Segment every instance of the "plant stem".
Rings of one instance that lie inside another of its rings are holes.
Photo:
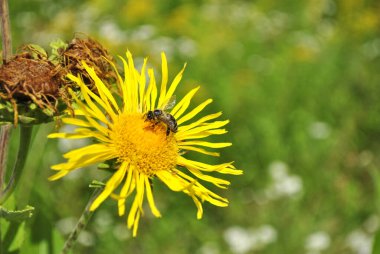
[[[11,36],[10,23],[9,14],[8,1],[6,0],[0,0],[0,9],[1,21],[2,37],[3,53],[2,51],[3,57],[3,62],[7,62],[12,55],[12,43]]]
[[[21,125],[20,128],[20,134],[19,149],[14,167],[9,181],[8,184],[5,189],[0,192],[0,205],[3,204],[12,193],[16,186],[20,177],[25,164],[28,152],[31,139],[31,136],[33,128],[32,126],[25,126]]]
[[[7,155],[9,140],[10,133],[11,129],[11,125],[9,124],[5,125],[0,126],[0,192],[3,188],[4,180],[6,169]]]
[[[9,14],[8,1],[6,0],[0,0],[0,11],[1,21],[2,43],[2,54],[3,62],[8,61],[12,55],[12,44],[11,35]],[[10,132],[11,130],[11,124],[6,124],[1,126],[0,127],[0,191],[3,190],[4,179],[6,170],[6,162],[8,150]]]
[[[63,248],[61,254],[67,254],[71,250],[75,243],[81,231],[85,228],[89,221],[92,216],[93,212],[89,210],[90,207],[93,202],[101,192],[103,188],[96,188],[93,193],[88,202],[85,209],[84,210],[76,225],[69,236],[65,243]]]

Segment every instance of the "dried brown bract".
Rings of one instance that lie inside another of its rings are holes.
[[[80,93],[79,89],[66,78],[66,74],[80,75],[91,90],[95,90],[94,82],[82,66],[83,62],[92,67],[98,76],[107,84],[113,83],[116,79],[111,62],[112,58],[101,44],[90,38],[80,38],[76,37],[68,44],[60,40],[51,43],[52,52],[49,56],[44,49],[37,45],[30,44],[22,47],[17,55],[0,67],[0,122],[8,122],[33,124],[37,124],[43,122],[52,121],[54,117],[62,114],[64,109],[71,109],[71,102],[69,90]]]
[[[111,65],[110,62],[112,62],[112,57],[102,45],[94,40],[90,38],[80,38],[76,37],[68,45],[66,49],[58,53],[62,54],[62,65],[66,72],[70,72],[74,75],[81,74],[86,84],[93,85],[90,87],[93,91],[94,84],[92,80],[88,75],[82,65],[82,61],[86,62],[89,66],[93,67],[96,73],[100,79],[107,81],[112,81],[116,78]]]
[[[5,101],[9,101],[12,103],[14,111],[14,122],[17,123],[18,119],[18,105],[22,104],[24,105],[34,103],[41,109],[48,109],[52,111],[57,111],[57,104],[60,97],[60,88],[63,84],[62,74],[59,70],[60,67],[54,65],[44,57],[42,52],[40,56],[35,59],[31,52],[25,51],[15,56],[0,67],[0,97]]]

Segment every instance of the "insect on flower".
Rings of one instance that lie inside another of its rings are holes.
[[[178,129],[177,122],[175,118],[169,113],[165,111],[171,109],[174,107],[176,100],[175,101],[175,96],[173,96],[169,99],[168,103],[165,104],[162,109],[156,109],[148,111],[146,115],[146,119],[151,121],[155,124],[157,124],[161,122],[167,125],[166,133],[167,137],[170,133],[171,130],[174,133],[176,133]]]

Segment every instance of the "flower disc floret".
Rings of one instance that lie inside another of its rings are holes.
[[[110,136],[115,148],[118,160],[121,161],[129,161],[139,172],[149,176],[151,176],[161,170],[173,169],[177,165],[178,149],[174,135],[166,135],[166,127],[162,124],[156,124],[146,120],[146,115],[139,113],[134,113],[132,114],[123,114],[119,116],[112,127],[112,131]]]

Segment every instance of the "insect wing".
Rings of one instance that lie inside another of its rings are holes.
[[[165,101],[163,108],[162,106],[162,110],[167,111],[165,110],[169,110],[173,108],[176,102],[176,96],[174,95],[170,97],[167,101],[166,103]]]

